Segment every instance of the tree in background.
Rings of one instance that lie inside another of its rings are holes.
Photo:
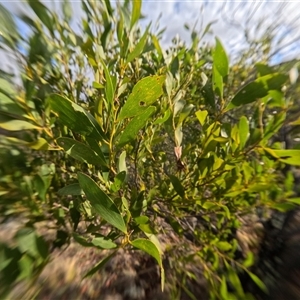
[[[159,45],[163,31],[151,29],[150,25],[143,30],[138,26],[141,15],[141,1],[118,3],[113,7],[110,2],[81,2],[84,14],[79,35],[69,26],[72,14],[68,0],[62,3],[63,16],[59,17],[38,1],[28,1],[28,5],[37,15],[33,18],[23,14],[20,18],[32,29],[29,37],[23,38],[18,32],[10,14],[1,5],[1,47],[15,55],[19,65],[22,82],[18,88],[9,74],[2,71],[0,75],[1,181],[1,221],[4,228],[13,220],[21,220],[24,224],[9,241],[1,242],[0,278],[2,283],[0,290],[2,296],[8,295],[14,287],[23,283],[29,290],[49,261],[54,250],[62,248],[74,241],[85,247],[93,247],[103,254],[103,259],[86,272],[85,277],[97,274],[122,250],[143,252],[156,261],[160,271],[158,277],[167,297],[199,297],[193,289],[200,281],[199,272],[206,277],[210,299],[254,299],[241,279],[246,274],[265,294],[270,286],[254,272],[260,244],[264,234],[260,221],[268,219],[273,209],[285,212],[296,208],[300,201],[294,193],[294,170],[286,166],[300,166],[300,152],[294,142],[298,135],[299,117],[296,107],[299,93],[295,84],[290,84],[287,75],[297,62],[270,67],[264,57],[253,57],[252,47],[231,64],[220,40],[216,39],[214,47],[200,46],[202,36],[191,30],[192,43],[189,47],[176,38],[171,47],[165,50]],[[270,43],[266,38],[255,44],[256,49]],[[286,129],[292,142],[287,148]],[[48,238],[47,232],[54,229],[54,237]],[[250,224],[250,235],[245,229]]]

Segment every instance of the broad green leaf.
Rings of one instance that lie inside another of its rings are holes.
[[[116,251],[114,251],[114,252],[110,254],[110,255],[103,259],[84,275],[83,279],[87,277],[91,276],[103,268],[106,264],[116,253]]]
[[[126,171],[121,171],[121,172],[117,174],[117,175],[114,179],[114,181],[110,188],[112,192],[116,192],[119,191],[126,178]]]
[[[81,245],[85,247],[93,247],[93,244],[90,242],[88,242],[87,238],[86,238],[81,235],[77,233],[73,233],[73,235],[72,235],[75,241]]]
[[[106,239],[103,237],[97,237],[93,239],[91,243],[95,246],[98,247],[99,247],[103,249],[112,249],[117,247],[117,243],[116,245],[112,240],[108,239]]]
[[[31,142],[27,142],[16,138],[10,137],[6,137],[6,139],[10,144],[19,145],[23,145],[32,149],[37,150],[58,150],[58,148],[57,147],[53,147],[47,143],[47,141],[43,138],[39,138],[35,141]]]
[[[13,87],[11,83],[6,80],[2,78],[0,78],[0,92],[1,92],[7,96],[10,97],[12,97],[16,96],[16,91]],[[1,107],[0,105],[1,109],[3,104],[1,100]],[[0,99],[2,100],[1,97]],[[1,4],[0,6],[1,8]]]
[[[287,202],[283,203],[274,203],[276,204],[272,203],[271,206],[272,208],[285,213],[296,208],[296,204]]]
[[[98,154],[89,147],[86,145],[76,140],[69,138],[61,137],[57,139],[57,141],[58,145],[63,148],[66,152],[67,154],[80,161],[88,164],[97,165],[107,166],[107,164],[103,157],[98,156]]]
[[[239,299],[245,299],[245,295],[239,278],[238,275],[235,270],[234,270],[230,267],[229,266],[228,273],[228,277],[233,286],[237,292],[239,297],[244,297]]]
[[[93,88],[98,89],[102,89],[105,87],[103,85],[95,81],[94,80],[92,84]]]
[[[91,114],[75,103],[64,97],[57,94],[53,94],[48,97],[48,102],[51,108],[59,117],[59,121],[70,129],[76,132],[85,136],[88,136],[95,139],[95,140],[100,141],[104,139],[104,134],[101,128],[97,122]]]
[[[222,279],[220,289],[220,296],[221,296],[223,300],[226,300],[230,298],[228,298],[229,294],[228,296],[227,284],[225,276],[222,276]]]
[[[115,86],[113,82],[112,77],[111,77],[108,69],[103,60],[101,58],[101,62],[104,69],[106,83],[105,86],[105,94],[107,102],[109,106],[109,110],[112,107],[114,99],[115,90]]]
[[[287,81],[287,76],[279,73],[276,73],[267,75],[257,78],[256,80],[250,83],[245,86],[236,94],[228,105],[226,110],[229,110],[239,106],[254,102],[258,99],[267,96],[270,90],[278,90],[280,91],[283,85]]]
[[[173,114],[175,118],[179,112],[181,112],[184,107],[186,103],[186,101],[184,100],[179,100],[175,102],[174,105],[174,110]]]
[[[118,172],[120,173],[124,171],[127,173],[126,158],[126,151],[123,151],[120,155],[118,161]]]
[[[28,117],[26,114],[26,110],[22,107],[20,105],[17,101],[10,98],[6,93],[0,92],[0,111],[4,113],[6,115],[13,117],[17,117],[21,116],[24,118],[28,119]],[[1,81],[0,83],[1,85]]]
[[[160,60],[163,57],[163,53],[161,47],[157,38],[155,35],[150,36],[152,37],[152,42],[158,54]]]
[[[264,135],[263,140],[267,141],[278,132],[284,123],[286,119],[286,112],[282,111],[284,112],[280,112],[271,117],[266,126]]]
[[[162,124],[168,120],[171,115],[171,111],[172,110],[168,109],[164,112],[164,116],[163,117],[156,120],[155,121],[153,124]]]
[[[288,201],[296,204],[300,205],[300,198],[291,198],[287,199]]]
[[[67,195],[80,195],[85,194],[78,183],[74,183],[66,186],[60,189],[57,193],[62,196]]]
[[[185,106],[181,112],[179,116],[178,125],[183,123],[189,115],[191,111],[192,111],[195,106],[193,104],[189,104]]]
[[[266,152],[275,158],[287,164],[298,166],[300,166],[300,150],[294,150],[296,149],[288,150],[277,150],[269,148],[263,148]]]
[[[173,175],[169,175],[169,177],[173,186],[175,191],[183,198],[185,197],[185,192],[184,188],[181,183],[179,179]]]
[[[213,89],[218,96],[222,99],[223,99],[223,79],[221,75],[215,65],[213,65],[213,74],[212,79],[213,85]]]
[[[255,67],[257,70],[259,74],[259,76],[263,76],[274,73],[274,70],[270,67],[269,66],[262,63],[257,63],[256,62]]]
[[[130,242],[133,246],[147,253],[156,259],[156,260],[161,268],[162,266],[162,262],[161,255],[159,250],[153,242],[147,239],[139,238]]]
[[[141,224],[145,224],[149,222],[149,218],[147,216],[141,215],[143,216],[139,216],[135,218],[134,219],[135,222],[140,225]]]
[[[220,241],[216,243],[216,246],[222,251],[228,251],[232,249],[232,245],[229,243],[224,241]]]
[[[205,104],[211,106],[213,108],[215,108],[216,107],[215,98],[213,87],[210,81],[208,81],[205,85],[201,91],[202,95],[203,95],[205,102]]]
[[[201,125],[203,126],[205,123],[206,118],[208,114],[207,110],[202,110],[204,111],[198,111],[196,112],[196,116],[198,119]]]
[[[147,253],[153,257],[154,258],[155,258],[159,265],[161,270],[161,284],[162,292],[164,289],[164,285],[165,279],[164,270],[163,266],[162,261],[160,250],[152,241],[145,239],[140,238],[130,242],[134,247],[139,249]]]
[[[248,252],[247,255],[247,256],[244,262],[243,261],[243,265],[247,268],[251,267],[255,262],[255,258],[253,253],[252,252]]]
[[[109,223],[123,232],[126,233],[127,229],[123,218],[117,207],[114,203],[100,188],[90,177],[84,174],[79,172],[78,177],[79,183],[85,194],[87,198],[90,202],[95,211],[104,219]]]
[[[145,32],[139,41],[136,45],[132,52],[129,53],[126,62],[127,64],[134,60],[137,57],[143,52],[145,45],[147,41],[149,28],[150,28],[150,24],[146,29]]]
[[[156,110],[157,109],[153,106],[149,106],[142,114],[138,115],[131,120],[126,127],[123,132],[120,136],[118,143],[119,147],[123,146],[128,143],[134,140],[138,137],[139,130],[143,128],[146,124],[148,121],[150,117]]]
[[[149,76],[139,81],[134,87],[132,92],[129,96],[126,102],[122,108],[119,116],[119,120],[123,120],[123,119],[132,117],[142,113],[146,110],[148,106],[155,102],[163,93],[162,87],[165,80],[165,76],[158,76]]]
[[[178,55],[177,56],[173,58],[172,62],[171,62],[169,67],[170,71],[173,76],[173,78],[178,78],[180,66],[180,64],[179,60]]]
[[[101,150],[105,148],[105,145],[100,146],[97,140],[94,139],[89,137],[86,137],[86,141],[90,147],[100,158],[104,163],[104,165],[107,165],[106,160],[104,154],[105,153],[107,154],[104,149],[103,151]]]
[[[37,236],[33,228],[26,227],[19,230],[15,236],[17,241],[18,247],[22,253],[28,252],[31,255],[36,258],[40,258],[46,259],[48,255],[48,247],[46,243],[43,239],[42,237]]]
[[[142,1],[140,0],[134,0],[136,1],[132,1],[132,10],[130,26],[130,31],[139,19],[141,12]]]
[[[216,207],[216,204],[214,202],[206,201],[202,206],[204,209],[211,210],[211,209]]]
[[[0,118],[0,128],[10,131],[14,131],[31,130],[36,129],[41,130],[42,128],[26,121],[20,120],[4,120],[7,118]]]
[[[27,0],[28,3],[32,9],[45,26],[49,29],[50,32],[53,32],[53,19],[51,16],[51,14],[47,7],[38,0],[33,0],[35,1],[29,0]]]
[[[215,48],[213,52],[213,63],[215,68],[217,69],[219,73],[223,78],[227,76],[228,74],[229,64],[227,55],[223,46],[218,38],[216,38],[216,44]]]
[[[247,118],[244,116],[242,116],[239,122],[238,129],[239,127],[239,133],[240,145],[241,149],[243,149],[249,136],[249,124]]]

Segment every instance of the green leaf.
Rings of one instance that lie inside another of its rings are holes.
[[[252,252],[248,252],[244,262],[243,261],[243,265],[247,268],[251,267],[255,262],[255,257],[253,253]]]
[[[118,175],[114,178],[114,182],[111,187],[112,188],[110,188],[112,192],[116,192],[119,191],[126,178],[126,171],[121,171],[121,172],[117,174]]]
[[[239,278],[235,270],[234,270],[230,267],[229,266],[228,273],[228,277],[233,286],[237,292],[239,297],[243,297],[239,299],[245,299],[245,295]]]
[[[274,70],[272,68],[267,65],[261,63],[257,63],[256,62],[255,67],[257,70],[259,74],[259,76],[263,76],[274,73]]]
[[[150,106],[140,115],[137,116],[130,121],[119,138],[118,145],[120,147],[136,139],[138,135],[140,129],[141,129],[145,126],[148,121],[150,117],[156,110],[155,106]]]
[[[216,38],[216,44],[215,48],[213,52],[213,62],[214,66],[218,71],[220,75],[224,78],[228,75],[229,65],[228,58],[224,48],[218,38]]]
[[[267,75],[257,78],[256,80],[250,83],[245,86],[236,94],[228,105],[226,110],[229,110],[239,106],[254,102],[258,99],[267,96],[270,90],[278,90],[280,91],[283,85],[287,81],[287,76],[279,73],[276,73]]]
[[[292,203],[284,202],[286,203],[277,203],[273,204],[272,202],[272,208],[285,213],[296,208],[296,205]]]
[[[84,174],[79,172],[78,175],[79,184],[85,193],[87,198],[90,202],[95,211],[104,219],[109,223],[123,232],[127,234],[127,229],[123,218],[117,207],[114,203],[100,188],[90,177]]]
[[[300,166],[300,150],[294,150],[296,149],[288,150],[277,150],[269,148],[263,148],[266,152],[275,158],[278,159],[284,163],[297,166]]]
[[[216,246],[222,251],[228,251],[232,249],[232,245],[230,243],[222,241],[220,241],[216,243]]]
[[[220,294],[223,300],[227,300],[228,299],[228,295],[227,284],[225,276],[222,276],[222,279],[220,289]]]
[[[57,192],[59,196],[72,195],[80,195],[85,194],[78,183],[74,183],[66,186],[62,188]]]
[[[186,119],[195,106],[193,104],[189,104],[185,106],[181,112],[179,116],[179,119],[177,125],[182,124]]]
[[[139,19],[141,12],[142,1],[140,0],[134,0],[136,1],[132,1],[132,10],[130,26],[130,31]]]
[[[18,247],[19,248],[21,252],[26,253],[26,252],[36,258],[41,258],[46,259],[48,255],[48,247],[46,243],[43,239],[42,237],[37,236],[33,228],[26,227],[19,230],[15,236],[17,241]]]
[[[123,172],[124,170],[127,174],[126,158],[126,151],[123,151],[119,157],[118,162],[118,172]]]
[[[116,245],[112,240],[108,239],[106,239],[103,237],[96,237],[98,238],[94,238],[91,243],[95,246],[103,249],[112,249],[117,247],[117,243]]]
[[[132,52],[129,53],[126,62],[127,64],[134,60],[137,57],[143,52],[148,36],[148,32],[150,27],[150,25],[146,28],[145,32],[135,47]]]
[[[102,149],[97,140],[94,139],[89,137],[86,137],[86,142],[88,143],[90,147],[98,156],[103,162],[104,163],[103,166],[107,165],[107,163],[103,152],[105,152],[105,150],[102,151]]]
[[[171,115],[171,111],[172,110],[168,109],[164,112],[164,116],[163,117],[156,120],[153,124],[162,124],[168,120]]]
[[[198,111],[196,112],[196,116],[198,119],[201,125],[203,126],[205,123],[206,118],[208,114],[207,110],[202,110],[204,111]]]
[[[86,145],[76,140],[69,138],[61,137],[57,139],[57,141],[58,145],[64,149],[68,155],[80,161],[88,164],[97,165],[107,166],[107,164],[103,156],[102,157],[98,156],[98,154]]]
[[[169,177],[173,186],[175,191],[183,198],[185,197],[185,190],[181,183],[179,179],[173,175],[169,175]]]
[[[180,146],[182,142],[183,136],[182,126],[180,125],[178,126],[177,126],[174,133],[175,137],[175,142],[176,146]]]
[[[114,252],[110,254],[110,255],[103,259],[84,275],[83,279],[87,277],[91,276],[103,268],[106,264],[116,253],[116,251],[114,251]]]
[[[268,293],[268,290],[266,286],[261,279],[259,279],[256,275],[251,272],[246,270],[249,275],[251,278],[255,283],[258,287],[266,293]]]
[[[51,18],[51,14],[47,7],[37,0],[27,0],[27,1],[32,9],[45,26],[49,29],[50,32],[53,32],[53,19]]]
[[[152,35],[151,38],[152,38],[152,42],[158,54],[158,58],[161,59],[163,57],[163,53],[161,47],[159,43],[159,41],[155,35]]]
[[[14,131],[31,130],[36,129],[41,130],[42,128],[26,121],[20,120],[4,120],[7,118],[0,118],[0,128],[10,131]]]
[[[159,265],[161,270],[161,282],[162,292],[164,289],[164,280],[165,282],[164,274],[164,270],[163,268],[161,254],[159,249],[152,241],[145,239],[140,238],[130,242],[134,247],[139,249],[147,253],[153,257],[154,258],[155,258]]]
[[[103,60],[101,58],[101,62],[104,69],[106,83],[105,86],[105,94],[107,102],[109,105],[109,109],[112,107],[114,99],[115,89],[116,88],[113,82],[112,77],[111,77],[108,69]]]
[[[218,96],[222,99],[223,99],[223,80],[221,75],[215,65],[213,65],[213,74],[212,79],[213,85],[213,89]]]
[[[32,149],[35,150],[58,150],[58,149],[53,147],[47,143],[47,141],[43,138],[39,138],[35,141],[31,142],[27,142],[16,138],[10,137],[6,137],[6,139],[8,142],[9,143],[18,146],[22,145]]]
[[[238,128],[239,126],[239,131],[240,145],[241,149],[243,149],[249,136],[249,124],[247,118],[244,116],[242,116],[239,122]]]
[[[97,82],[93,81],[92,86],[94,87],[92,88],[98,89],[102,89],[105,87],[103,85]]]
[[[76,233],[72,233],[74,234],[72,235],[75,241],[81,245],[85,247],[93,247],[94,245],[81,235]]]
[[[179,112],[181,112],[184,107],[186,103],[186,101],[184,100],[177,100],[174,104],[174,110],[173,114],[175,118]]]
[[[102,141],[105,136],[100,126],[92,115],[81,107],[75,103],[64,97],[57,94],[52,94],[47,99],[50,106],[53,111],[58,114],[59,120],[62,124],[66,126],[70,129],[80,134],[93,138],[97,141]]]
[[[146,110],[148,106],[155,102],[163,93],[162,87],[165,80],[165,76],[151,76],[144,78],[137,83],[134,87],[132,92],[129,96],[126,102],[120,111],[119,120],[123,120],[123,119],[135,116],[142,113]]]
[[[291,198],[287,199],[288,201],[296,204],[300,205],[300,198]]]

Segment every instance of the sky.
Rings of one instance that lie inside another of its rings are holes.
[[[300,58],[300,0],[286,1],[252,0],[243,0],[238,1],[218,0],[214,1],[206,0],[185,0],[180,1],[170,0],[143,0],[142,13],[146,18],[141,21],[142,26],[146,26],[151,20],[153,25],[159,19],[160,28],[166,28],[161,42],[164,47],[168,47],[175,36],[179,36],[184,41],[189,44],[191,32],[185,29],[184,25],[186,24],[201,34],[208,23],[213,22],[211,27],[212,33],[205,38],[202,42],[213,43],[215,35],[220,38],[231,58],[234,58],[240,50],[248,47],[245,36],[245,30],[247,29],[251,38],[260,38],[264,30],[271,26],[276,26],[275,36],[273,48],[276,51],[272,58],[272,63],[279,63],[294,58]],[[22,1],[0,1],[12,13],[18,14],[22,6]],[[74,13],[74,26],[80,23],[80,19],[82,15],[80,0],[71,2]],[[57,10],[61,13],[60,6],[60,1],[43,1],[47,6]],[[28,33],[27,29],[19,23],[20,29],[24,34]],[[257,24],[261,24],[260,28],[257,28]],[[0,54],[0,62],[3,61]]]

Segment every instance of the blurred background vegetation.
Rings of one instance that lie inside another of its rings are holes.
[[[233,56],[230,62],[220,38],[214,44],[202,42],[213,28],[211,23],[198,32],[186,26],[191,38],[189,45],[176,36],[168,47],[160,45],[165,31],[158,26],[140,26],[142,2],[82,1],[82,16],[79,33],[72,28],[72,7],[68,1],[61,2],[61,14],[52,11],[40,1],[27,1],[27,11],[14,17],[4,6],[0,5],[0,47],[17,65],[17,76],[3,69],[0,73],[0,295],[3,299],[151,299],[159,297],[166,299],[281,299],[293,291],[288,299],[300,299],[299,286],[292,278],[297,274],[299,234],[298,229],[299,179],[300,152],[299,85],[299,61],[295,59],[269,65],[276,52],[277,26],[265,27],[263,22],[256,25],[262,35],[252,39],[245,28],[248,45]],[[97,211],[78,177],[78,171],[91,177],[113,201],[126,224],[126,234],[121,233]],[[154,89],[158,95],[147,108],[155,108],[133,136],[124,134],[136,116],[125,111],[127,99],[138,99],[137,106],[144,107]],[[160,250],[157,256],[137,243],[142,237]],[[16,21],[31,29],[25,37],[16,25]],[[166,275],[164,293],[160,286],[163,269]],[[97,128],[100,140],[95,142],[91,128]],[[283,284],[281,294],[275,289],[280,280]],[[281,262],[271,260],[275,255]],[[146,98],[138,100],[139,93]],[[292,249],[288,256],[285,249]]]

